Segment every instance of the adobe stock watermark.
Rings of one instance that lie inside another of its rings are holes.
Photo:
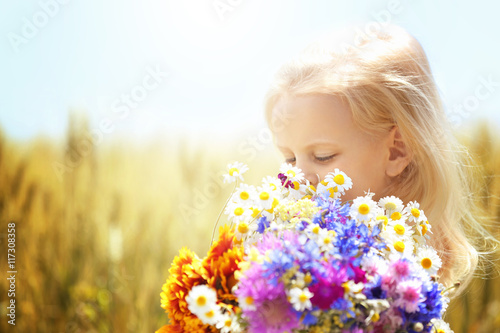
[[[94,148],[102,143],[105,135],[109,135],[114,131],[116,123],[122,121],[130,116],[132,110],[137,109],[144,100],[148,97],[150,93],[158,88],[165,80],[168,76],[168,72],[163,72],[158,65],[154,68],[150,66],[145,68],[146,73],[140,83],[132,87],[129,92],[123,93],[111,103],[111,109],[112,115],[103,118],[98,122],[98,126],[87,132],[83,136],[74,147],[69,147],[65,155],[64,161],[53,161],[52,166],[59,180],[62,181],[65,173],[70,172],[74,169],[92,152]]]
[[[220,20],[223,21],[226,19],[226,15],[231,12],[232,12],[238,7],[242,4],[243,0],[213,0],[212,5]]]
[[[271,125],[273,131],[267,127],[261,129],[254,135],[247,136],[237,147],[237,159],[246,163],[250,163],[258,157],[258,153],[266,149],[273,141],[273,132],[277,133],[285,129],[290,120],[290,114],[286,113],[281,109],[274,114]],[[210,180],[201,187],[197,187],[192,190],[192,196],[193,200],[191,204],[181,203],[179,207],[182,218],[185,223],[189,223],[194,215],[196,216],[203,212],[210,204],[221,192],[227,186],[223,182],[223,174],[227,173],[227,170],[211,175]]]
[[[343,42],[338,46],[344,52],[350,49],[354,48],[358,48],[367,40],[373,39],[377,37],[377,32],[378,32],[392,23],[394,17],[402,13],[403,9],[403,3],[399,0],[389,0],[386,5],[385,9],[383,9],[376,11],[372,11],[370,14],[373,20],[366,23],[363,28],[355,27],[354,30],[355,35],[351,44]]]
[[[478,79],[479,82],[476,86],[473,94],[469,95],[464,98],[458,103],[454,104],[452,108],[448,113],[448,118],[451,125],[455,128],[459,126],[475,111],[481,106],[481,103],[493,95],[498,87],[500,86],[500,82],[494,81],[491,74],[486,78],[479,76]]]
[[[29,18],[25,17],[22,18],[22,24],[19,33],[13,32],[9,32],[6,34],[11,46],[16,53],[19,52],[21,45],[29,44],[29,41],[36,37],[42,29],[46,27],[52,18],[54,18],[60,11],[62,7],[70,2],[70,0],[40,0],[38,3],[40,8]]]

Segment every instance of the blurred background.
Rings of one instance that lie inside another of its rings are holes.
[[[168,0],[114,1],[27,0],[0,4],[0,239],[2,276],[7,275],[7,223],[16,222],[16,328],[7,323],[8,280],[0,278],[0,331],[39,332],[153,332],[168,321],[160,306],[160,292],[172,259],[183,245],[203,256],[208,248],[213,225],[230,191],[219,179],[227,163],[238,159],[251,167],[246,180],[255,184],[266,174],[275,174],[281,158],[273,146],[263,118],[263,97],[277,67],[325,32],[357,23],[362,28],[390,23],[402,25],[421,42],[428,56],[449,117],[460,140],[470,149],[482,169],[487,185],[477,197],[493,220],[492,231],[497,233],[500,216],[500,63],[498,5],[487,1],[414,1],[410,0],[362,1],[276,1],[212,0],[172,1]],[[500,280],[492,264],[474,282],[469,292],[452,302],[447,319],[456,332],[500,332]]]

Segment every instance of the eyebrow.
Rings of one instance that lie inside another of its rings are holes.
[[[339,145],[337,142],[327,141],[316,141],[311,143],[305,148],[309,148],[313,146],[333,146],[338,149]],[[276,145],[280,150],[289,150],[289,148],[284,146]]]

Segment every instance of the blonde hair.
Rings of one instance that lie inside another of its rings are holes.
[[[265,103],[266,117],[269,125],[273,131],[271,112],[280,99],[299,95],[324,94],[336,96],[349,106],[355,123],[361,130],[376,136],[386,133],[395,125],[399,128],[402,139],[412,155],[412,160],[390,189],[391,193],[405,200],[415,200],[420,203],[432,226],[431,245],[436,248],[443,261],[443,267],[440,272],[442,282],[449,285],[461,280],[461,291],[468,284],[481,256],[479,241],[492,238],[482,225],[480,208],[473,200],[475,177],[470,173],[475,169],[469,167],[472,163],[465,149],[458,144],[449,129],[439,93],[432,76],[429,63],[423,49],[418,41],[401,28],[389,25],[386,29],[371,32],[371,36],[357,36],[342,34],[344,39],[332,38],[313,44],[295,59],[285,64],[278,72],[275,80],[266,97]],[[347,44],[346,40],[356,41],[356,45]]]

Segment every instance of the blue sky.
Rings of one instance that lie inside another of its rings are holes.
[[[321,34],[348,25],[372,21],[382,23],[386,20],[404,27],[420,41],[427,53],[447,109],[455,114],[455,120],[459,127],[483,118],[500,125],[500,21],[498,17],[500,6],[493,2],[392,0],[380,1],[326,1],[202,0],[182,1],[154,0],[132,1],[25,0],[0,4],[0,88],[0,128],[10,137],[23,140],[42,134],[56,138],[65,136],[69,110],[87,113],[93,129],[103,128],[114,135],[123,135],[138,140],[169,134],[226,136],[245,131],[255,131],[265,126],[262,108],[263,97],[276,68]],[[140,102],[125,102],[122,96],[135,94]]]

